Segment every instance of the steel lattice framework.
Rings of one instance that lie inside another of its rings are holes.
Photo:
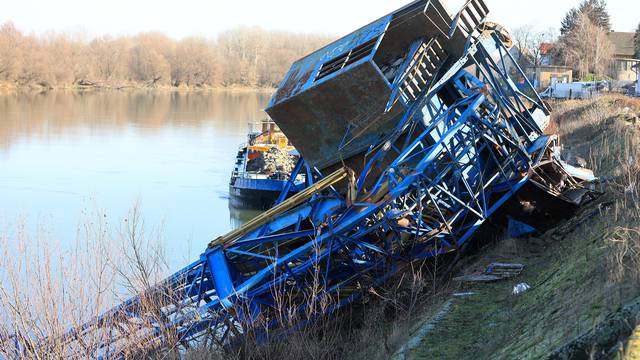
[[[269,335],[265,329],[288,328],[287,319],[298,315],[300,326],[317,315],[329,313],[356,300],[369,288],[384,283],[406,263],[457,251],[471,239],[478,228],[527,183],[532,183],[557,196],[567,187],[580,187],[579,181],[565,172],[562,164],[555,154],[556,137],[542,134],[550,113],[529,83],[522,91],[511,80],[513,73],[523,75],[496,32],[475,33],[467,42],[463,56],[447,69],[441,69],[414,99],[404,96],[401,88],[403,81],[397,81],[394,101],[403,102],[404,113],[389,136],[372,146],[366,156],[366,167],[359,173],[343,168],[325,176],[301,160],[290,178],[305,170],[311,190],[244,233],[236,233],[213,242],[198,260],[156,286],[59,338],[42,341],[43,348],[54,342],[66,344],[70,358],[89,352],[96,358],[119,358],[132,356],[141,349],[162,349],[176,342],[186,348],[197,342],[220,346],[230,346],[258,326],[263,337]],[[282,304],[293,310],[286,317],[281,314]],[[408,63],[405,73],[410,74],[414,64]],[[285,194],[278,200],[286,205]]]

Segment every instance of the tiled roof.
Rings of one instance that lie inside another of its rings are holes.
[[[614,52],[616,56],[621,57],[634,58],[634,32],[610,32],[608,35],[611,42],[613,43],[615,50]]]
[[[551,43],[544,43],[540,44],[540,54],[543,55],[547,55],[555,46],[555,44]]]

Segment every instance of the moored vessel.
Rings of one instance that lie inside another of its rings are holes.
[[[300,157],[295,148],[291,145],[286,137],[271,119],[261,120],[257,131],[254,125],[248,135],[248,141],[240,146],[237,155],[229,186],[230,198],[230,205],[238,208],[267,209],[273,206],[286,186],[290,179],[290,175]],[[289,195],[296,193],[304,187],[304,175],[300,175],[290,184]]]

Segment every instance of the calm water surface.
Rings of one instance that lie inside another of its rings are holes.
[[[123,219],[134,204],[139,202],[146,229],[161,228],[171,267],[175,269],[197,258],[209,241],[252,217],[256,213],[229,209],[228,203],[228,182],[239,143],[245,141],[248,124],[264,118],[263,110],[269,98],[267,93],[174,93],[141,92],[57,93],[0,96],[0,230],[10,233],[15,231],[16,225],[23,224],[29,232],[43,231],[63,245],[74,243],[79,225],[97,213],[107,215],[113,225]]]

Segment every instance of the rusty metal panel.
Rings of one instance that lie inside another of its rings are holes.
[[[341,162],[367,150],[393,129],[397,117],[403,114],[407,105],[405,101],[388,106],[397,79],[401,74],[388,72],[409,57],[412,45],[419,40],[426,44],[436,37],[448,39],[442,44],[445,53],[455,55],[463,52],[465,40],[460,31],[450,31],[452,20],[438,0],[418,0],[348,35],[294,63],[270,102],[266,111],[280,127],[307,162],[321,169]]]
[[[314,86],[315,78],[323,63],[355,47],[383,34],[387,27],[390,20],[391,16],[386,16],[320,49],[297,61],[293,65],[282,81],[278,89],[268,105],[268,109],[291,98]]]
[[[384,114],[384,107],[390,95],[390,88],[373,63],[369,61],[361,64],[346,72],[336,75],[333,80],[324,82],[286,101],[266,110],[308,162],[319,168],[323,168],[351,157],[376,142],[394,126],[392,120],[401,113],[397,108]]]

